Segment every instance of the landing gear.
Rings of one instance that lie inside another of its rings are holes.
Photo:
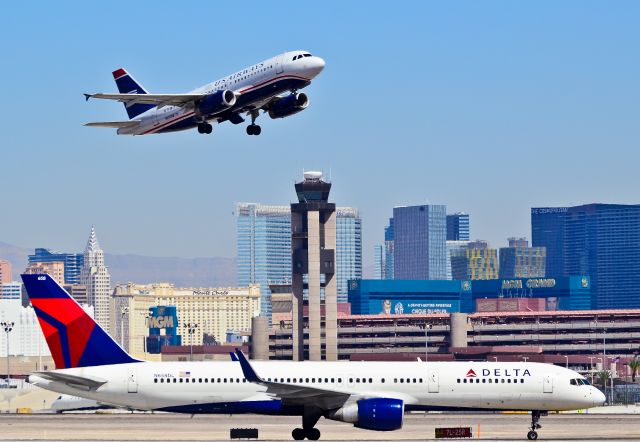
[[[539,411],[532,411],[532,417],[530,430],[527,434],[528,441],[529,440],[537,440],[538,436],[538,434],[536,430],[541,428],[542,427],[539,423],[540,418],[543,413],[543,412]],[[545,416],[548,413],[544,412]]]
[[[306,439],[315,441],[320,439],[321,433],[317,428],[311,428],[307,430],[300,428],[295,428],[292,432],[292,436],[294,440],[302,440]]]
[[[305,438],[309,440],[319,440],[321,435],[320,431],[314,427],[321,415],[321,411],[317,409],[311,408],[306,408],[303,417],[303,428],[297,428],[292,431],[292,436],[294,440],[304,440]]]
[[[251,123],[248,127],[247,125],[246,131],[248,135],[260,135],[261,131],[261,127],[260,126],[255,124],[255,121],[259,115],[259,110],[255,109],[254,109],[249,112],[251,119]]]
[[[261,127],[258,125],[252,124],[248,126],[247,125],[246,131],[248,135],[260,135],[261,131]]]
[[[213,128],[211,124],[204,122],[200,123],[198,123],[197,129],[199,134],[211,134]]]

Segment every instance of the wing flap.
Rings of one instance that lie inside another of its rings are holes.
[[[140,120],[129,120],[125,121],[115,121],[93,122],[89,122],[84,124],[84,126],[95,127],[119,128],[124,128],[136,126],[142,121]]]
[[[173,105],[178,106],[183,106],[201,98],[206,94],[122,94],[110,94],[98,93],[96,94],[84,94],[87,100],[91,98],[98,99],[112,100],[124,103],[127,105],[135,103],[136,104],[149,104],[161,106]]]

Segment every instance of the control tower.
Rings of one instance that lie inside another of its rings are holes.
[[[323,181],[321,172],[305,172],[303,181],[295,184],[298,203],[291,204],[293,321],[293,360],[304,360],[304,294],[308,301],[308,337],[309,360],[337,360],[337,304],[335,270],[336,228],[336,205],[328,202],[331,184]]]

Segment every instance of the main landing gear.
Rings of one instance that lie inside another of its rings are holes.
[[[198,133],[203,134],[211,134],[213,129],[212,125],[206,122],[200,122],[202,123],[198,123],[197,127]]]
[[[251,119],[251,123],[248,127],[247,125],[246,131],[248,135],[256,135],[256,136],[261,134],[261,128],[260,126],[255,124],[255,120],[256,120],[259,114],[259,110],[255,109],[251,111],[250,112]]]
[[[540,417],[543,415],[547,415],[547,412],[536,411],[532,411],[532,415],[530,431],[527,434],[528,440],[537,440],[538,434],[536,430],[542,427],[539,423]]]
[[[292,432],[292,436],[294,440],[304,440],[305,438],[309,440],[319,440],[321,435],[320,431],[316,428],[313,428],[318,421],[322,413],[318,410],[312,409],[313,410],[305,409],[305,412],[303,416],[303,423],[302,428],[295,428]]]

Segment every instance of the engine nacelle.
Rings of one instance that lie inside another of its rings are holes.
[[[302,93],[298,93],[296,94],[291,94],[272,103],[269,108],[269,116],[273,119],[287,117],[302,111],[307,108],[309,104],[309,100],[306,94]]]
[[[232,107],[236,102],[236,95],[230,90],[219,90],[210,94],[209,94],[195,102],[195,113],[199,116],[206,116],[218,113]]]
[[[402,400],[387,398],[373,398],[371,399],[364,399],[331,412],[326,418],[339,421],[352,423],[357,427],[365,429],[380,431],[390,431],[400,429],[403,423],[404,405]]]

